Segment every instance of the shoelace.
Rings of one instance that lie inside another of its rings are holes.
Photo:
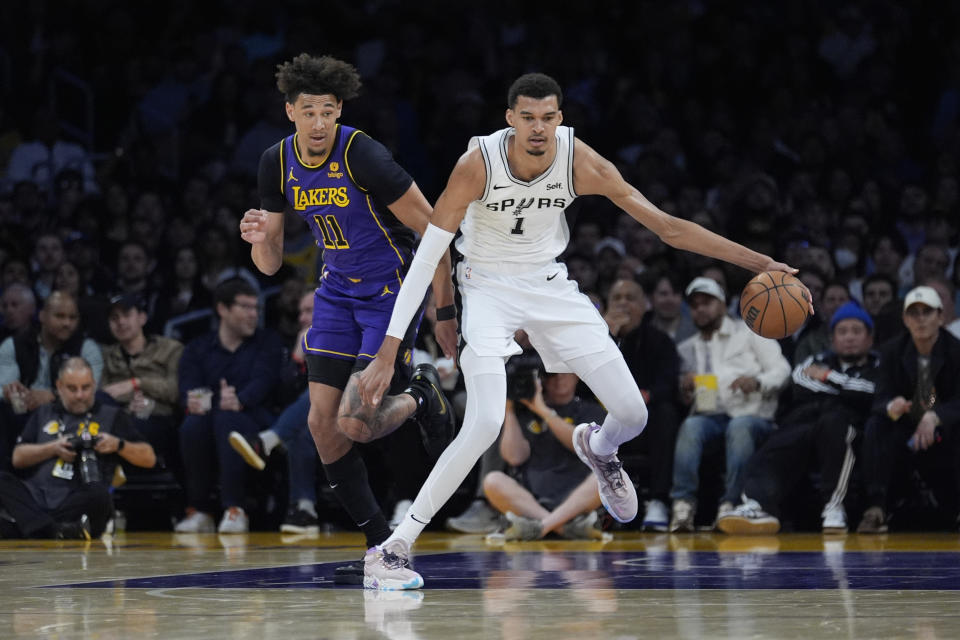
[[[409,568],[409,563],[408,559],[392,552],[383,551],[383,564],[389,569],[404,569]]]
[[[624,489],[624,484],[621,472],[622,464],[619,460],[615,459],[608,462],[600,462],[599,466],[605,481],[612,487],[616,493]]]

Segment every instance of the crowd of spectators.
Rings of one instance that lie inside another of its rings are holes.
[[[871,319],[872,346],[904,338],[904,297],[919,284],[936,291],[944,343],[960,334],[960,238],[960,50],[949,26],[960,20],[958,7],[865,0],[830,3],[744,1],[730,6],[704,2],[568,4],[549,12],[499,1],[469,8],[453,26],[441,2],[340,3],[320,13],[299,2],[274,6],[227,2],[138,5],[104,0],[2,4],[0,8],[0,379],[4,386],[0,467],[8,470],[15,441],[32,411],[55,400],[57,363],[74,355],[88,360],[104,401],[126,407],[165,465],[198,464],[184,449],[224,462],[218,479],[178,467],[197,512],[217,511],[210,489],[243,469],[226,441],[233,427],[202,424],[186,396],[200,370],[172,370],[184,344],[195,361],[206,357],[194,340],[212,340],[226,315],[276,335],[276,343],[291,349],[300,330],[298,306],[304,287],[315,281],[323,259],[303,224],[286,224],[284,269],[268,278],[254,269],[236,228],[240,214],[257,202],[255,173],[261,151],[292,131],[274,86],[274,65],[302,51],[333,54],[356,64],[365,80],[362,95],[344,109],[343,120],[384,141],[432,202],[469,138],[502,127],[505,88],[521,72],[537,70],[556,76],[564,90],[564,122],[607,157],[656,205],[800,268],[818,311],[802,331],[779,342],[781,356],[794,368],[834,346],[832,315],[852,299]],[[651,424],[633,453],[655,465],[635,472],[654,508],[643,521],[652,528],[668,528],[676,436],[690,410],[678,385],[665,390],[644,345],[679,345],[700,335],[686,290],[695,277],[711,277],[723,293],[731,324],[737,322],[737,293],[751,274],[669,247],[604,201],[582,197],[570,208],[569,272],[606,315],[651,406]],[[212,377],[195,383],[213,391],[213,410],[249,411],[239,382]],[[242,433],[253,438],[298,398],[277,393]],[[243,304],[216,298],[219,285],[244,282]],[[662,348],[656,359],[693,375],[697,366]],[[163,383],[136,369],[146,353],[156,353]],[[228,510],[244,500],[220,486],[220,506]],[[766,402],[786,404],[790,398],[760,384]],[[866,501],[884,501],[884,518],[896,506],[875,487]],[[736,483],[729,477],[721,503],[736,503]],[[939,438],[952,444],[957,425],[941,424]],[[309,489],[295,498],[302,508],[315,497]],[[763,419],[789,414],[789,406],[778,406]],[[202,432],[204,448],[183,439]],[[277,380],[289,359],[277,355]],[[948,403],[948,392],[937,388],[937,403]],[[483,501],[483,482],[468,492]]]

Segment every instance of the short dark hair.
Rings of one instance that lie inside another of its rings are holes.
[[[873,273],[865,278],[862,282],[861,289],[864,295],[866,293],[866,289],[872,284],[876,282],[885,282],[889,287],[895,299],[898,294],[898,284],[893,278],[886,274],[882,273]]]
[[[213,296],[215,305],[222,304],[226,306],[230,306],[235,303],[237,296],[243,295],[245,296],[258,297],[258,293],[254,287],[243,278],[231,278],[222,282],[216,286]]]
[[[508,108],[513,109],[516,105],[519,96],[523,96],[536,99],[541,99],[552,95],[557,97],[558,107],[562,106],[563,95],[559,84],[550,76],[540,73],[529,73],[521,76],[514,81],[508,92]]]
[[[357,96],[362,83],[359,73],[353,65],[330,56],[317,57],[303,52],[292,60],[278,65],[276,75],[278,88],[285,96],[287,103],[294,103],[300,94],[322,95],[331,93],[339,100],[350,100]]]

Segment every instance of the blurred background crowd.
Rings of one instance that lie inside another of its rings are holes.
[[[255,175],[262,150],[292,132],[273,75],[277,64],[303,51],[335,55],[358,66],[365,82],[361,96],[344,107],[342,120],[386,144],[432,202],[470,137],[502,128],[507,86],[521,73],[540,70],[557,78],[564,90],[564,123],[607,158],[655,205],[794,266],[813,295],[817,314],[799,334],[779,342],[782,355],[792,368],[831,346],[832,314],[852,299],[868,313],[873,346],[904,334],[903,299],[918,284],[938,291],[942,324],[958,335],[960,214],[960,5],[886,0],[717,3],[701,0],[523,5],[500,0],[460,7],[445,2],[269,3],[242,1],[127,3],[110,0],[3,2],[0,13],[0,340],[32,330],[52,353],[80,334],[100,346],[105,355],[94,367],[102,392],[125,407],[139,389],[113,387],[101,377],[113,346],[120,366],[131,361],[118,312],[142,311],[144,336],[158,335],[185,344],[217,330],[240,296],[257,299],[255,330],[273,332],[290,352],[302,327],[301,299],[315,281],[323,260],[306,227],[292,218],[285,226],[285,266],[277,276],[265,277],[254,268],[236,227],[244,210],[259,206]],[[579,198],[568,212],[572,239],[565,259],[572,275],[610,321],[618,281],[636,282],[643,320],[678,344],[698,334],[686,288],[699,275],[718,282],[735,319],[739,291],[752,274],[668,247],[604,199]],[[174,379],[172,390],[157,403],[171,431],[153,443],[171,468],[182,464],[180,423],[189,391]],[[25,418],[12,410],[6,387],[1,409],[5,461]],[[263,397],[264,411],[275,417],[295,399],[278,387]],[[671,392],[678,424],[689,411],[679,384]],[[485,501],[482,481],[474,476],[464,494]],[[420,347],[436,356],[424,326]],[[51,391],[53,380],[39,380],[26,386]],[[224,282],[231,285],[227,299],[215,295]],[[670,499],[641,486],[649,500]],[[389,495],[383,506],[414,497]],[[30,412],[53,393],[30,400]],[[76,310],[53,312],[66,299]]]

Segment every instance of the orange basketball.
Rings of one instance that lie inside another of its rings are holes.
[[[741,317],[750,329],[762,337],[776,339],[781,339],[793,334],[803,326],[809,315],[809,300],[805,289],[800,281],[794,276],[781,271],[762,272],[749,281],[743,290],[740,300]]]

